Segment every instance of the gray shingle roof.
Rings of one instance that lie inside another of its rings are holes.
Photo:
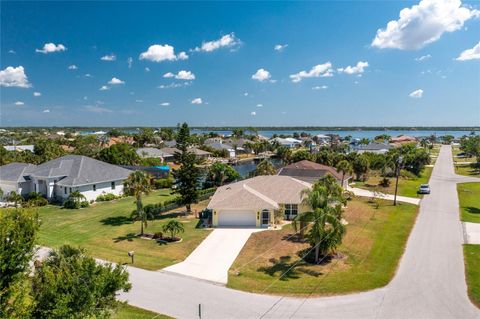
[[[388,144],[373,142],[366,145],[359,145],[357,149],[360,150],[366,151],[371,150],[369,151],[381,150],[385,149],[388,150],[393,148],[394,147]]]
[[[173,153],[168,153],[156,148],[140,148],[136,150],[137,155],[141,156],[142,157],[173,157]]]
[[[0,181],[17,182],[25,182],[24,176],[28,175],[36,166],[32,164],[22,163],[11,163],[0,167]]]
[[[36,167],[30,174],[31,176],[41,178],[62,178],[58,181],[58,185],[73,187],[78,186],[98,183],[125,179],[130,175],[131,171],[120,167],[84,156],[76,155],[68,155],[44,163]]]

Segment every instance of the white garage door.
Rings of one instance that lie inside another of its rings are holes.
[[[230,226],[237,227],[241,226],[254,227],[256,226],[256,215],[254,211],[245,211],[230,210],[226,211],[220,211],[218,218],[218,226]]]

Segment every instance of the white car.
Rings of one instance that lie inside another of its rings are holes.
[[[418,193],[421,194],[430,194],[430,188],[429,184],[421,184],[418,190]]]

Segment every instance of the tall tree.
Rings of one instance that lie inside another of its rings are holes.
[[[31,210],[21,209],[5,209],[0,215],[0,318],[11,318],[13,319],[28,318],[33,305],[33,301],[30,295],[29,271],[30,269],[29,264],[35,253],[35,242],[40,224],[37,214]]]
[[[362,154],[354,158],[352,167],[355,174],[357,180],[365,180],[368,173],[369,168],[370,164],[369,160],[366,155]]]
[[[218,162],[216,162],[209,166],[206,177],[206,182],[205,180],[206,187],[222,186],[226,183],[232,182],[240,178],[240,174],[230,165]]]
[[[183,123],[180,128],[177,135],[176,144],[178,152],[175,152],[175,160],[180,166],[178,170],[174,174],[176,178],[176,188],[175,192],[179,194],[180,196],[179,202],[186,206],[187,213],[191,212],[191,204],[198,202],[198,195],[197,191],[199,187],[199,183],[201,172],[199,166],[198,166],[201,162],[194,153],[189,150],[189,147],[191,143],[189,127],[187,123]]]
[[[132,218],[141,222],[141,235],[145,234],[144,233],[144,226],[147,227],[148,223],[148,215],[143,208],[142,196],[147,194],[151,191],[149,178],[144,172],[140,171],[135,171],[124,181],[124,190],[126,194],[130,195],[135,197],[136,209],[132,214]]]
[[[263,159],[257,166],[255,171],[255,175],[257,176],[262,175],[274,175],[276,174],[276,170],[274,166],[271,162],[266,159]]]
[[[139,161],[139,157],[136,153],[134,148],[130,145],[126,143],[119,143],[111,146],[102,150],[98,154],[97,159],[104,161],[111,164],[118,165],[136,165]]]
[[[345,176],[348,174],[349,175],[353,173],[353,169],[352,165],[349,161],[345,160],[343,160],[339,162],[336,167],[337,171],[341,172],[342,173],[342,177],[341,184],[343,188]]]

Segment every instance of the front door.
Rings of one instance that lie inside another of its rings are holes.
[[[269,211],[267,210],[262,210],[262,225],[268,225],[269,223]]]

